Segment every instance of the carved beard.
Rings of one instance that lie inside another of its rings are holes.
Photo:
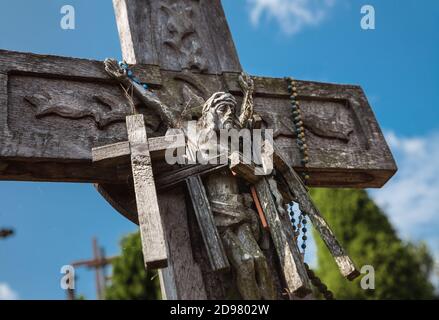
[[[233,128],[234,128],[234,122],[233,117],[229,116],[231,117],[223,118],[225,119],[220,119],[220,124],[218,129],[222,129],[229,130]]]

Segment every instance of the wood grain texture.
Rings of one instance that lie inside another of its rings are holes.
[[[130,146],[128,141],[125,141],[92,149],[92,161],[95,162],[106,161],[119,162],[123,163],[126,162],[126,158],[130,156]],[[151,155],[151,159],[158,159],[163,160],[165,156],[165,151],[169,148],[176,148],[185,147],[185,140],[184,135],[169,135],[153,138],[148,138],[148,149]]]
[[[350,85],[343,85],[297,80],[298,99],[300,103],[305,129],[305,135],[309,149],[310,162],[308,168],[311,178],[309,182],[309,186],[332,187],[344,186],[356,188],[381,187],[397,170],[395,162],[364,93],[360,86]],[[273,129],[273,135],[276,143],[289,163],[299,172],[303,171],[300,159],[300,152],[295,142],[296,134],[294,130],[293,118],[290,105],[287,81],[283,79],[263,77],[254,77],[255,89],[255,111],[264,119],[264,127]],[[238,74],[227,73],[223,75],[228,89],[235,94],[239,95]]]
[[[0,70],[0,141],[4,141],[10,137],[9,126],[7,120],[7,109],[4,107],[8,105],[8,76],[6,72],[2,73]]]
[[[212,270],[217,271],[225,270],[230,268],[229,262],[223,246],[222,241],[218,232],[208,198],[202,181],[199,175],[193,176],[186,179],[188,189],[196,217],[197,217],[198,223],[206,248]]]
[[[131,151],[129,141],[124,141],[126,142],[121,142],[95,148],[92,149],[92,161],[95,162],[107,161],[116,162],[126,162],[126,158],[130,157]]]
[[[124,59],[130,63],[150,64],[159,65],[164,69],[178,71],[185,69],[213,73],[220,73],[224,71],[240,71],[240,65],[227,23],[219,0],[198,1],[186,0],[177,1],[159,0],[152,1],[136,0],[113,0],[121,45]]]
[[[131,151],[131,162],[136,199],[142,243],[142,247],[145,265],[149,268],[162,268],[167,266],[167,251],[165,241],[165,237],[162,224],[156,191],[150,156],[148,148],[148,140],[143,115],[127,116],[127,128]]]
[[[251,184],[256,184],[265,174],[263,168],[256,165],[250,161],[243,161],[242,156],[239,152],[232,152],[229,158],[230,162],[229,167],[231,171],[237,175]]]
[[[156,180],[159,190],[165,190],[183,182],[185,182],[188,177],[196,175],[204,175],[212,173],[220,170],[226,167],[228,165],[212,165],[209,164],[205,165],[191,165],[185,166],[164,172],[158,175]]]
[[[259,200],[261,204],[268,224],[270,229],[270,233],[278,256],[286,286],[290,294],[294,294],[298,296],[304,296],[311,292],[308,284],[308,277],[302,261],[301,255],[294,240],[294,235],[291,229],[285,227],[285,221],[280,215],[277,204],[273,198],[269,180],[273,178],[263,177],[255,186]]]
[[[191,245],[191,236],[189,232],[188,220],[185,199],[185,194],[182,187],[178,187],[163,193],[159,194],[160,211],[163,219],[169,257],[169,264],[167,268],[160,270],[162,289],[166,299],[171,300],[203,300],[208,298],[205,289],[205,284],[202,276],[200,267],[194,259],[194,254]]]
[[[113,5],[115,13],[122,53],[123,58],[127,63],[134,64],[157,64],[157,57],[153,49],[152,38],[154,31],[148,22],[150,18],[150,9],[148,3],[145,1],[129,0],[113,0]],[[138,32],[143,29],[143,35],[139,37]]]
[[[232,35],[229,28],[222,5],[220,0],[202,0],[202,10],[204,14],[205,21],[209,29],[210,37],[215,49],[216,57],[218,59],[219,69],[220,72],[241,72],[242,68],[239,59],[235,46]]]
[[[125,115],[130,113],[128,104],[118,84],[112,81],[106,73],[102,63],[97,61],[20,53],[0,50],[0,74],[8,74],[7,86],[3,86],[1,90],[7,90],[7,95],[0,105],[0,133],[5,134],[0,141],[0,157],[6,158],[43,160],[56,159],[60,161],[81,161],[85,163],[91,161],[91,148],[126,140]],[[159,69],[146,66],[148,78],[143,80],[150,83],[161,83]],[[151,120],[158,121],[147,113],[148,119],[148,133],[152,134],[160,123],[151,124]]]
[[[293,196],[293,200],[299,203],[301,210],[303,210],[310,219],[313,225],[332,255],[342,275],[351,281],[360,275],[351,259],[341,245],[325,220],[313,202],[306,188],[303,184],[299,176],[286,163],[280,155],[277,149],[274,154],[274,162],[275,168],[281,172],[284,182],[290,190]]]
[[[102,62],[94,60],[65,57],[50,55],[46,55],[3,50],[0,49],[0,73],[17,74],[34,74],[45,75],[56,78],[69,78],[77,80],[91,80],[99,82],[109,82],[114,83],[105,70]],[[153,85],[161,85],[160,67],[152,65],[145,65],[140,67],[144,76],[141,80]]]

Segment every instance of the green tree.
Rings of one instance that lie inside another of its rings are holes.
[[[125,236],[121,241],[121,255],[112,262],[113,267],[112,284],[106,290],[106,299],[117,300],[153,300],[161,298],[160,291],[160,287],[156,271],[146,271],[144,265],[141,244],[140,234],[138,232]]]
[[[318,269],[317,273],[338,299],[434,299],[434,288],[429,280],[434,263],[426,245],[422,243],[417,245],[401,241],[384,213],[379,209],[364,190],[332,189],[315,189],[310,192],[316,204],[330,225],[338,239],[343,245],[359,269],[365,265],[372,265],[375,271],[375,290],[363,290],[360,285],[361,276],[352,282],[345,280],[340,274],[334,260],[318,235],[314,233],[317,246]]]

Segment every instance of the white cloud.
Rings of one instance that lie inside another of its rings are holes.
[[[396,159],[399,169],[396,175],[381,189],[369,191],[371,195],[378,205],[383,208],[401,237],[406,240],[425,241],[428,245],[437,262],[439,263],[439,149],[439,131],[425,136],[411,137],[401,137],[392,132],[387,132],[385,136]],[[433,276],[433,282],[439,289],[439,280],[438,276]]]
[[[439,265],[439,146],[439,132],[435,132],[425,136],[409,137],[401,137],[392,132],[388,132],[384,135],[396,159],[399,168],[397,174],[381,189],[370,191],[371,196],[385,211],[403,239],[407,240],[426,241]],[[439,289],[439,279],[436,274],[432,280]]]
[[[17,300],[18,298],[18,294],[10,288],[10,286],[6,283],[0,283],[0,300]]]
[[[403,138],[397,137],[394,132],[387,132],[386,135],[386,139],[389,145],[394,149],[399,152],[403,152],[407,157],[407,155],[412,156],[416,156],[421,154],[424,155],[426,148],[426,144],[428,141],[424,138],[417,137],[407,138]]]
[[[422,137],[400,137],[392,132],[387,132],[386,138],[395,157],[399,168],[397,173],[382,189],[370,191],[375,200],[386,212],[403,237],[419,238],[421,232],[429,230],[434,226],[439,228],[439,141],[439,133],[435,133]]]
[[[407,137],[399,136],[393,132],[387,132],[385,136],[398,165],[398,171],[382,189],[370,189],[369,193],[377,204],[384,210],[393,225],[402,239],[414,241],[425,241],[429,247],[437,262],[439,272],[439,131],[425,136]],[[310,240],[307,250],[307,261],[313,266],[317,266],[315,244]],[[439,277],[433,274],[432,280],[439,291]]]
[[[301,31],[304,26],[315,26],[320,24],[327,16],[329,11],[334,5],[337,0],[247,0],[247,3],[250,9],[250,19],[253,25],[258,26],[262,18],[265,16],[268,20],[275,19],[280,26],[283,32],[289,35],[292,35]]]

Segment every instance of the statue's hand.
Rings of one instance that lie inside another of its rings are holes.
[[[255,90],[254,89],[254,83],[252,79],[247,73],[243,72],[242,72],[238,79],[239,81],[240,86],[243,91],[243,92],[247,92]]]
[[[119,81],[124,81],[128,79],[127,72],[127,71],[120,66],[117,60],[111,59],[106,59],[104,62],[106,72],[114,78]]]

